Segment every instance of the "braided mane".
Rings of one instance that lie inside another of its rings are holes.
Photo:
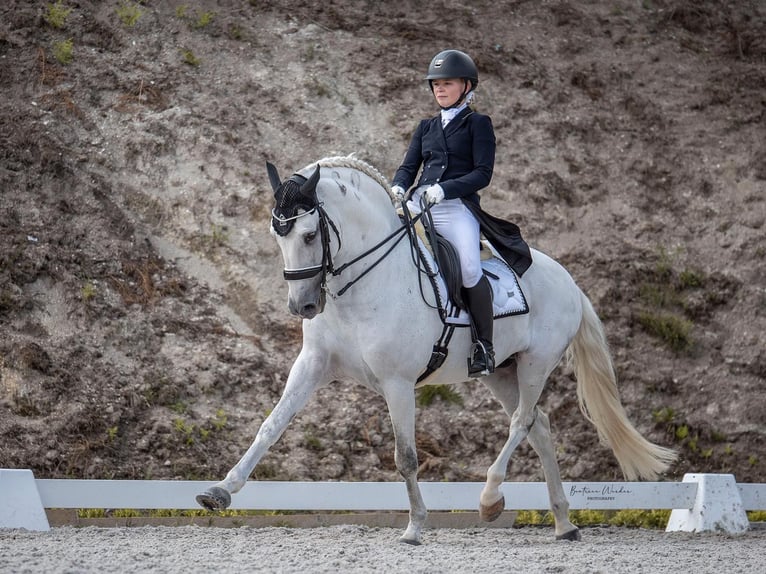
[[[305,168],[306,170],[313,169],[318,165],[321,167],[342,167],[356,169],[362,172],[378,183],[382,187],[391,195],[390,184],[384,175],[376,168],[370,164],[354,156],[354,153],[347,156],[332,156],[321,159]]]

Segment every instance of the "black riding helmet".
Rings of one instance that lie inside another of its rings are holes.
[[[479,81],[477,67],[471,58],[465,53],[461,51],[452,49],[440,52],[433,58],[429,66],[426,78],[429,82],[432,92],[433,90],[433,80],[439,79],[458,78],[471,81],[471,87],[465,89],[458,101],[450,107],[455,107],[461,104],[467,94],[477,87]]]

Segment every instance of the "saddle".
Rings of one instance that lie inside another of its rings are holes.
[[[468,326],[470,322],[463,292],[460,260],[456,248],[444,237],[425,227],[419,220],[415,225],[416,234],[420,241],[421,256],[429,269],[439,311],[444,323],[457,326]],[[518,282],[518,275],[486,238],[482,238],[480,255],[483,272],[488,277],[493,294],[494,319],[528,313],[529,309],[527,302]]]

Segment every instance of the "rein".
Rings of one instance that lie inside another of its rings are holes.
[[[410,234],[409,228],[420,216],[405,223],[372,247],[351,260],[336,268],[333,263],[332,253],[330,245],[330,228],[334,232],[339,244],[338,250],[340,250],[341,244],[340,234],[336,225],[323,208],[320,202],[315,208],[290,218],[285,218],[284,221],[292,220],[312,213],[316,211],[319,216],[319,223],[322,246],[322,260],[320,264],[314,266],[298,269],[285,269],[282,274],[285,280],[299,280],[313,277],[321,273],[321,288],[323,292],[328,293],[334,298],[340,297],[351,287],[383,261],[404,238]],[[361,274],[347,283],[334,295],[327,289],[327,278],[328,274],[334,277],[339,276],[348,268],[369,256],[394,239],[393,244]]]

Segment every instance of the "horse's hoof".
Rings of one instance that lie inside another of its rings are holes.
[[[569,531],[563,534],[556,536],[556,540],[560,540],[581,541],[581,534],[579,528],[574,529]]]
[[[213,486],[208,489],[208,490],[196,496],[197,503],[207,510],[213,511],[226,509],[231,503],[231,496],[229,492],[222,488]]]
[[[491,505],[480,504],[479,512],[481,520],[487,522],[491,522],[497,519],[503,512],[505,505],[504,495],[498,501]]]
[[[420,540],[405,538],[406,537],[401,537],[397,540],[401,543],[410,545],[415,546],[420,546],[421,544]]]

